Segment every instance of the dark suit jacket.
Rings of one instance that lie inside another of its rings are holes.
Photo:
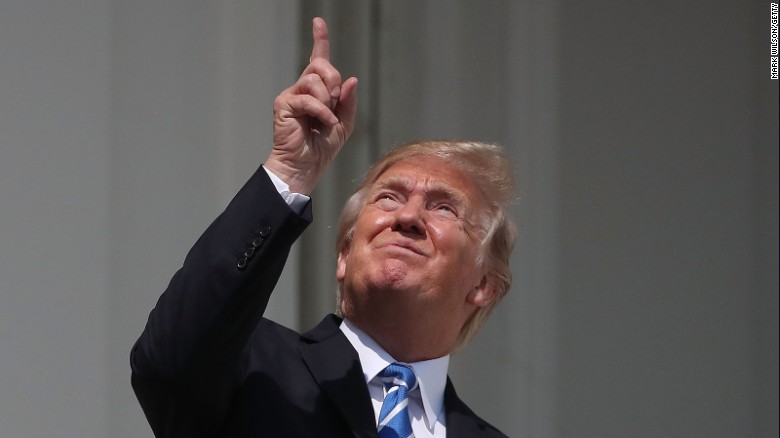
[[[369,394],[357,353],[339,329],[340,318],[330,314],[315,328],[302,335],[261,317],[283,267],[292,244],[311,220],[310,206],[300,216],[291,211],[278,194],[264,170],[260,169],[241,190],[227,208],[198,240],[151,313],[144,331],[131,352],[132,385],[156,436],[163,437],[233,436],[262,437],[377,437],[376,426]],[[449,379],[444,393],[448,437],[505,436],[472,412],[457,396]]]

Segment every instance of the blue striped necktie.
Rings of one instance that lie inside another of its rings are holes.
[[[417,380],[413,370],[407,366],[396,363],[392,363],[378,374],[387,391],[381,408],[378,423],[378,432],[379,438],[408,438],[413,436],[408,406],[408,393],[417,387]]]

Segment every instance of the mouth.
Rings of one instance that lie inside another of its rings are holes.
[[[411,252],[417,255],[423,256],[427,256],[427,254],[411,242],[400,241],[396,242],[391,242],[381,246],[384,248],[400,249],[406,252]]]

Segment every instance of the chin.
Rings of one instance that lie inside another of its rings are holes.
[[[416,283],[410,279],[410,275],[416,268],[410,266],[406,263],[402,261],[393,259],[383,261],[385,262],[373,272],[373,281],[379,289],[402,290],[409,289],[410,283]]]

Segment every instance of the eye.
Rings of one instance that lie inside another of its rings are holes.
[[[392,210],[396,208],[400,205],[400,201],[396,195],[390,192],[382,192],[376,195],[374,199],[374,204],[379,208],[385,210]]]
[[[439,203],[434,206],[433,211],[438,215],[445,218],[452,219],[456,219],[458,216],[458,212],[456,208],[450,204],[444,203]]]

